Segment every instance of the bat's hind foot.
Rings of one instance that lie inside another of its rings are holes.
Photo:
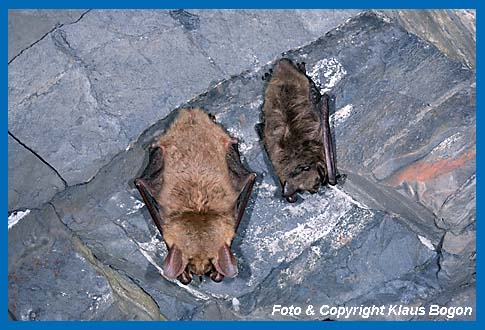
[[[269,69],[269,71],[265,73],[264,74],[261,78],[263,81],[269,81],[271,79],[273,71],[272,69]]]
[[[347,179],[347,175],[346,174],[342,174],[338,173],[337,172],[335,185],[343,185]]]
[[[304,74],[306,74],[306,63],[302,61],[303,62],[300,62],[296,63],[296,66],[299,71]]]

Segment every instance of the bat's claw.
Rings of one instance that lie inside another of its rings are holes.
[[[211,113],[208,113],[209,118],[214,122],[216,122],[216,116]]]
[[[291,195],[287,197],[286,198],[287,202],[292,203],[293,203],[297,202],[298,198],[297,194],[292,194],[294,195]]]
[[[304,74],[306,74],[306,66],[305,68],[306,63],[302,61],[302,62],[297,63],[296,65],[299,71],[303,73]]]
[[[213,281],[217,283],[221,282],[223,280],[224,276],[218,272],[215,272],[210,275],[210,276],[212,280]]]
[[[269,70],[269,72],[267,72],[261,77],[263,81],[269,81],[271,77],[272,71],[273,70]]]
[[[237,145],[239,142],[240,141],[236,138],[232,138],[226,141],[226,146],[229,147],[234,146],[232,145]]]
[[[182,284],[187,285],[192,281],[192,276],[189,272],[185,271],[180,275],[179,275],[178,279]]]
[[[336,183],[334,184],[344,184],[347,178],[347,175],[345,174],[337,174],[336,179]]]

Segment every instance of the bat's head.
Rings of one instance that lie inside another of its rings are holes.
[[[320,162],[312,164],[304,164],[296,166],[294,170],[289,174],[283,185],[283,195],[287,200],[289,202],[297,202],[297,193],[303,191],[307,191],[313,194],[317,192],[321,184],[325,182],[327,176],[325,166]]]
[[[225,277],[233,278],[238,275],[237,262],[230,248],[231,243],[235,233],[233,216],[214,213],[215,214],[203,214],[187,212],[176,216],[168,221],[163,230],[164,239],[167,244],[169,251],[163,265],[164,274],[170,278],[177,278],[184,284],[190,283],[193,275],[209,275],[213,281],[219,282]]]

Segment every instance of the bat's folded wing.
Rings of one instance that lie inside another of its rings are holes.
[[[324,94],[321,101],[321,106],[319,110],[321,111],[321,117],[322,136],[325,153],[325,163],[327,171],[327,175],[328,183],[332,185],[336,185],[336,168],[334,156],[334,152],[333,143],[330,132],[329,117],[329,96],[326,94]]]
[[[227,161],[229,172],[233,186],[235,190],[240,192],[239,196],[236,202],[235,210],[236,220],[235,227],[236,231],[242,218],[246,207],[254,184],[256,180],[256,174],[248,171],[243,165],[240,159],[240,156],[235,143],[229,149],[226,159]]]
[[[160,213],[160,205],[154,196],[158,196],[162,187],[163,179],[163,149],[160,147],[150,147],[149,156],[149,161],[147,166],[140,178],[135,179],[135,185],[139,191],[148,210],[160,233],[162,234],[162,226],[163,220]]]

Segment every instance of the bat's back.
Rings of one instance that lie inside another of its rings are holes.
[[[227,153],[227,147],[232,138],[223,129],[213,122],[205,112],[200,109],[195,109],[185,109],[181,111],[178,117],[167,132],[160,138],[159,143],[165,149],[164,182],[159,198],[164,204],[164,213],[169,216],[171,212],[188,212],[203,213],[214,212],[218,213],[231,212],[238,194],[231,184],[226,157]]]

